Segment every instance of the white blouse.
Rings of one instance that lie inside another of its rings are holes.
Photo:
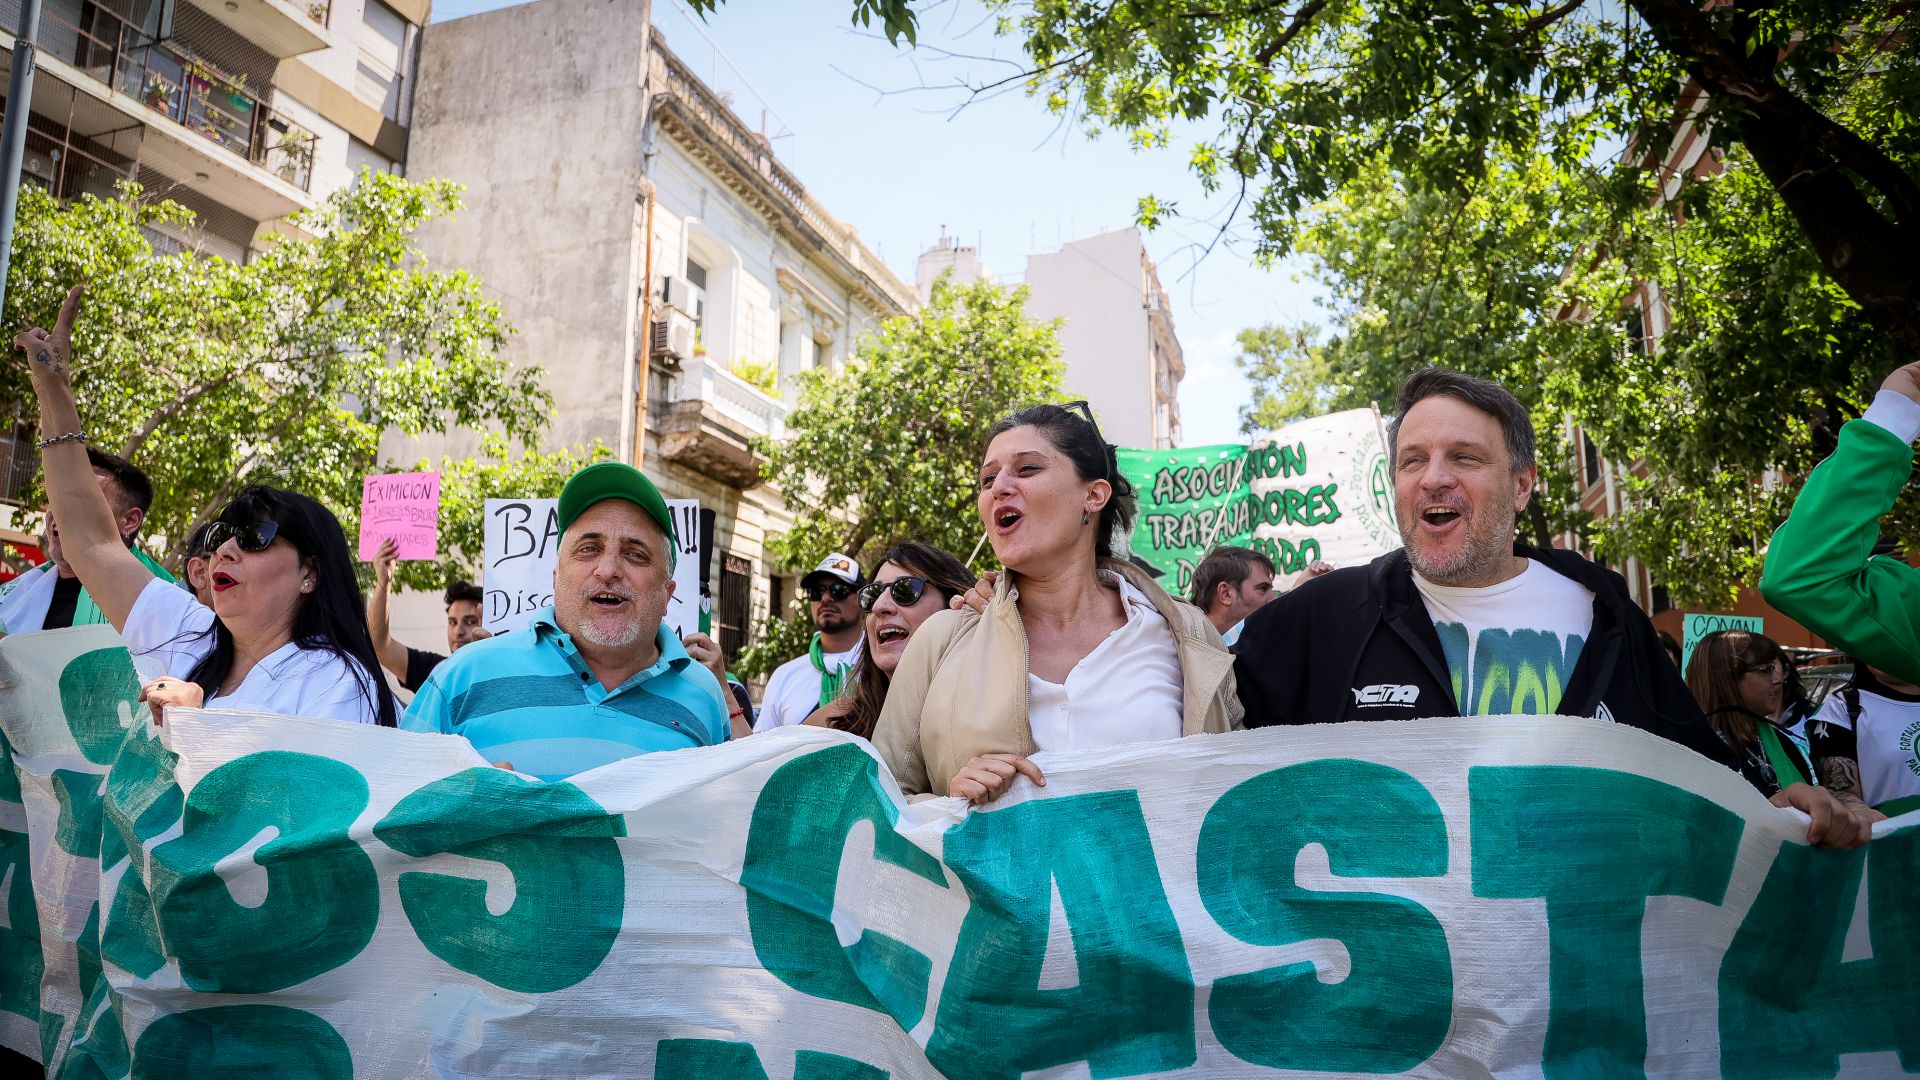
[[[374,684],[360,663],[324,650],[302,648],[290,641],[255,665],[233,693],[205,701],[206,707],[247,708],[285,715],[328,718],[360,723],[375,723],[377,718],[368,692]],[[156,578],[140,592],[122,633],[143,681],[165,676],[185,679],[214,648],[214,612],[178,586]]]
[[[1070,671],[1064,683],[1053,683],[1029,673],[1029,723],[1035,743],[1040,750],[1094,749],[1129,743],[1175,739],[1183,734],[1184,698],[1183,671],[1171,626],[1143,593],[1116,575],[1102,572],[1103,583],[1120,589],[1126,620]]]

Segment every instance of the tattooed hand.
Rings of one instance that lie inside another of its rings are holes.
[[[62,380],[70,377],[71,332],[84,287],[76,285],[70,291],[62,306],[52,331],[39,328],[30,329],[16,336],[13,344],[29,356],[29,372],[37,377],[52,377]]]

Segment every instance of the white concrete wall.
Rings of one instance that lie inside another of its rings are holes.
[[[1144,250],[1137,230],[1128,228],[1067,243],[1060,252],[1028,256],[1026,283],[1032,292],[1025,311],[1034,320],[1063,319],[1059,334],[1066,369],[1062,386],[1070,397],[1088,399],[1107,440],[1122,447],[1153,448],[1156,429],[1146,287],[1143,277]]]

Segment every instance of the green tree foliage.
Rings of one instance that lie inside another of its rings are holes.
[[[854,358],[843,370],[801,376],[798,408],[787,418],[788,439],[764,443],[766,478],[778,486],[794,511],[795,529],[776,541],[775,554],[788,565],[810,567],[831,550],[865,559],[895,538],[917,537],[965,558],[983,535],[974,500],[979,462],[992,424],[1018,408],[1059,398],[1061,368],[1054,326],[1030,322],[1024,315],[1026,288],[1006,289],[984,282],[958,287],[943,276],[919,313],[889,320],[857,346]]]
[[[248,481],[270,482],[307,493],[335,510],[353,543],[364,476],[395,467],[377,460],[383,431],[412,435],[464,426],[498,430],[487,452],[503,459],[510,442],[530,448],[550,421],[550,401],[536,370],[513,368],[499,352],[510,330],[473,276],[429,267],[411,238],[426,221],[458,209],[458,186],[446,181],[415,182],[369,170],[314,211],[292,218],[293,234],[270,241],[244,265],[192,252],[156,255],[150,227],[192,228],[191,212],[129,186],[115,199],[84,198],[63,206],[30,186],[22,192],[4,319],[7,326],[50,325],[69,284],[84,281],[88,290],[75,331],[75,389],[93,443],[131,458],[154,480],[157,496],[146,534],[177,543]],[[478,498],[485,492],[529,493],[523,484],[572,467],[574,455],[567,452],[488,462],[449,462],[443,525],[455,571],[468,573],[479,552]],[[0,409],[25,418],[36,414],[23,367],[9,364],[0,378]],[[446,567],[403,563],[402,580],[425,588],[444,584]]]
[[[1310,324],[1287,326],[1271,324],[1243,330],[1236,337],[1238,352],[1234,359],[1252,389],[1252,398],[1239,409],[1241,431],[1251,437],[1298,420],[1329,412],[1342,397],[1338,375],[1327,361],[1320,328]]]
[[[1237,190],[1269,255],[1292,250],[1299,214],[1382,164],[1423,190],[1463,192],[1482,174],[1489,155],[1520,159],[1542,154],[1562,170],[1589,166],[1598,146],[1619,145],[1646,131],[1671,132],[1681,115],[1693,114],[1720,149],[1740,142],[1783,202],[1820,264],[1872,323],[1911,349],[1920,349],[1920,266],[1903,254],[1920,247],[1920,51],[1911,47],[1920,12],[1911,5],[1858,0],[1789,0],[1702,5],[1693,0],[1543,0],[1541,6],[1497,0],[1415,0],[1387,5],[1317,0],[1196,0],[1096,3],[1085,0],[988,0],[1031,61],[1027,88],[1066,115],[1124,132],[1138,145],[1161,145],[1175,122],[1197,122],[1218,130],[1193,153],[1192,169],[1207,187]],[[907,0],[854,0],[855,21],[880,20],[894,39],[911,36],[915,6]],[[1148,223],[1178,208],[1149,195],[1140,210]]]

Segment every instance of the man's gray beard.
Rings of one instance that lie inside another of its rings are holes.
[[[1407,530],[1402,528],[1401,538],[1411,566],[1422,578],[1434,584],[1452,587],[1467,587],[1474,581],[1497,577],[1502,565],[1512,554],[1512,545],[1509,541],[1479,549],[1470,542],[1465,553],[1467,557],[1451,567],[1436,567],[1425,563]],[[1507,532],[1510,536],[1512,529],[1511,524]]]
[[[592,619],[585,619],[572,634],[596,646],[604,648],[622,648],[632,645],[641,638],[644,629],[639,619],[632,620],[623,632],[613,635],[601,636]]]

